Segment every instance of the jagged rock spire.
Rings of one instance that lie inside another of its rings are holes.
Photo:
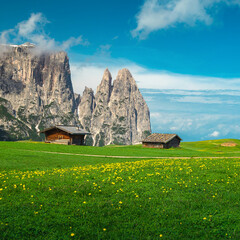
[[[132,78],[132,76],[130,72],[127,68],[124,68],[118,71],[117,80],[118,78],[124,80],[128,80]]]
[[[103,75],[102,80],[98,87],[97,88],[96,96],[96,100],[100,100],[99,98],[101,98],[101,100],[103,103],[108,103],[110,98],[112,86],[112,78],[111,74],[108,69],[109,68],[106,68]]]
[[[95,99],[93,90],[91,88],[85,87],[85,89],[81,98],[80,103],[78,107],[78,112],[79,120],[81,123],[84,129],[85,129],[88,131],[90,131],[91,125],[92,114],[94,110],[95,106]]]
[[[139,143],[144,137],[146,132],[151,133],[150,120],[150,116],[148,107],[141,94],[133,77],[128,69],[121,69],[118,74],[112,85],[112,78],[108,68],[104,72],[102,80],[97,89],[95,97],[95,107],[91,116],[90,126],[90,131],[92,134],[93,140],[93,144],[99,146],[109,144],[132,144]],[[88,112],[90,111],[84,110]]]

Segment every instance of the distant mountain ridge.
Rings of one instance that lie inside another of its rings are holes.
[[[139,142],[144,137],[151,132],[149,110],[146,103],[138,89],[135,81],[127,69],[120,70],[116,80],[112,83],[112,78],[110,72],[106,69],[101,82],[97,89],[96,94],[90,89],[86,87],[83,96],[74,93],[72,83],[68,55],[64,52],[42,53],[33,51],[36,47],[28,42],[22,45],[5,46],[5,51],[1,52],[0,59],[0,140],[31,139],[40,139],[38,131],[55,124],[72,125],[80,125],[93,134],[87,140],[88,144],[100,146],[113,143],[120,144],[133,144]]]

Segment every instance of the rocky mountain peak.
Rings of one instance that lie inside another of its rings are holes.
[[[8,45],[8,51],[7,51],[0,55],[0,97],[11,103],[11,110],[16,123],[21,122],[26,125],[28,129],[35,133],[39,130],[54,124],[77,124],[76,103],[72,85],[69,61],[66,52],[55,52],[35,54],[35,50],[37,47],[30,43],[25,43],[21,45]],[[11,121],[3,123],[5,130],[11,123]],[[27,137],[27,135],[18,133],[17,138]],[[30,50],[35,47],[34,51]]]
[[[126,68],[122,68],[124,69],[119,70],[117,75],[116,80],[125,81],[130,81],[135,83],[135,81],[132,76],[132,75],[128,69]]]
[[[101,82],[97,89],[95,100],[90,93],[85,90],[79,106],[79,119],[85,129],[89,130],[91,132],[92,144],[99,146],[110,144],[135,144],[140,142],[145,136],[151,132],[149,109],[140,92],[133,77],[128,69],[123,69],[119,71],[117,76],[113,83],[113,87],[111,84],[112,78],[108,69],[106,69]],[[85,114],[81,117],[81,112]],[[91,105],[92,101],[95,103]]]
[[[112,78],[111,74],[108,68],[106,68],[104,72],[102,80],[103,79],[110,81]]]
[[[95,95],[96,101],[102,102],[103,104],[107,104],[109,101],[111,93],[112,87],[112,78],[111,74],[108,69],[109,68],[106,68],[103,75],[102,80],[98,87],[97,86],[96,97]]]
[[[43,52],[31,43],[25,43],[21,45],[8,45],[8,49],[0,54],[0,106],[4,114],[0,115],[0,128],[8,132],[16,139],[29,138],[33,135],[36,139],[38,131],[55,124],[77,124],[81,123],[82,127],[91,133],[85,141],[90,145],[102,146],[109,144],[133,144],[138,143],[144,138],[146,134],[151,132],[150,121],[150,117],[148,107],[141,94],[133,77],[128,69],[123,69],[119,71],[115,81],[112,84],[112,77],[110,72],[107,68],[103,74],[102,78],[95,94],[91,88],[86,87],[82,96],[73,93],[69,60],[66,52]]]
[[[129,99],[133,97],[131,95],[134,93],[132,92],[138,91],[141,96],[136,83],[132,75],[128,69],[124,68],[124,69],[119,70],[118,74],[116,78],[113,83],[112,96],[113,94],[112,98],[119,99],[129,98]]]
[[[97,89],[97,93],[99,90],[100,92],[102,88],[106,88],[110,89],[111,87],[112,82],[112,78],[111,74],[108,69],[109,68],[106,68],[103,75],[102,80],[100,84]]]

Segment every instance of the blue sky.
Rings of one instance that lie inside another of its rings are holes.
[[[127,67],[131,71],[150,107],[153,132],[177,132],[182,135],[184,140],[192,140],[231,137],[238,138],[240,123],[240,98],[240,58],[240,0],[158,0],[110,1],[106,0],[100,1],[95,0],[87,1],[30,1],[23,1],[1,2],[0,29],[0,43],[20,44],[28,41],[38,44],[44,51],[59,50],[63,49],[69,53],[74,89],[77,93],[81,93],[85,86],[95,88],[100,81],[105,68],[109,67],[114,79],[120,68]],[[159,120],[163,113],[164,117],[164,123]],[[176,94],[176,90],[181,91],[181,96]],[[179,119],[178,125],[172,120]]]

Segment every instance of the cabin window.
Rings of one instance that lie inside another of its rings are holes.
[[[63,139],[63,135],[58,135],[58,139]]]

